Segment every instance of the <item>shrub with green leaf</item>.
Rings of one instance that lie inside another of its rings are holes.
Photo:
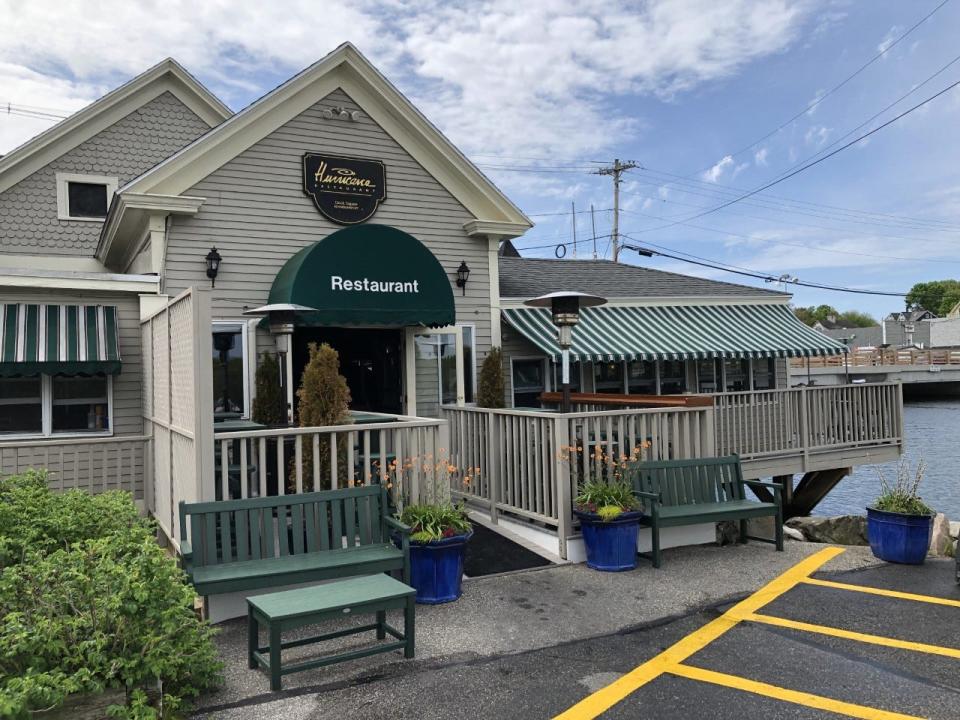
[[[633,492],[631,484],[625,481],[617,480],[610,482],[602,480],[593,480],[585,482],[581,487],[578,494],[574,501],[575,507],[580,512],[596,514],[605,522],[612,521],[625,512],[640,509],[641,505]]]
[[[462,505],[442,504],[421,504],[405,506],[400,515],[400,521],[412,528],[411,541],[423,544],[455,536],[467,534],[473,527]]]
[[[915,472],[911,470],[909,462],[906,458],[902,458],[898,464],[896,478],[893,484],[889,483],[881,468],[876,467],[881,483],[881,494],[872,506],[877,510],[914,515],[933,515],[933,510],[923,502],[919,494],[919,486],[923,478],[925,470],[925,463],[923,459],[919,461]]]
[[[113,717],[142,718],[175,717],[184,706],[184,699],[216,684],[220,668],[210,626],[198,619],[193,609],[194,594],[176,563],[157,543],[152,525],[139,517],[130,495],[118,491],[95,496],[76,491],[56,495],[45,488],[41,472],[0,480],[0,546],[4,550],[0,580],[0,717],[27,718],[32,710],[56,707],[70,694],[121,688],[127,691],[128,705],[110,709]]]
[[[265,352],[261,354],[255,375],[255,384],[256,394],[253,400],[251,415],[251,419],[255,422],[267,425],[279,425],[286,421],[285,405],[280,382],[280,368],[276,355]]]
[[[505,404],[505,395],[502,354],[499,347],[492,347],[487,354],[481,366],[478,378],[477,406],[487,408],[503,408]]]

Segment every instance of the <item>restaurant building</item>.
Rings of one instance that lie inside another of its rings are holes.
[[[184,474],[178,443],[211,442],[202,410],[209,403],[217,420],[250,418],[256,365],[262,353],[280,353],[290,420],[296,419],[296,388],[311,342],[328,342],[338,350],[356,410],[439,419],[442,405],[469,405],[475,400],[477,368],[492,346],[503,346],[508,407],[538,406],[540,392],[556,388],[558,349],[547,311],[525,307],[523,300],[559,289],[602,294],[610,303],[586,311],[574,335],[575,380],[582,391],[652,394],[707,393],[787,388],[787,357],[842,353],[843,346],[796,322],[782,293],[602,261],[538,260],[501,255],[501,246],[530,229],[532,222],[375,68],[351,44],[345,44],[236,114],[173,60],[165,60],[0,159],[0,471],[43,465],[79,487],[114,487],[128,477],[142,496],[144,476]],[[186,323],[177,324],[180,299],[203,296]],[[214,471],[200,451],[190,472],[198,478]],[[157,501],[171,505],[175,492]]]

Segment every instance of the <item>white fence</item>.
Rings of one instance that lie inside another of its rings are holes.
[[[174,298],[163,308],[141,323],[143,359],[143,411],[145,432],[151,439],[146,470],[147,506],[168,538],[177,546],[179,534],[177,505],[181,501],[213,500],[212,487],[205,493],[203,479],[213,477],[213,461],[212,336],[209,291],[191,288]]]
[[[217,433],[216,499],[232,499],[306,492],[378,482],[389,486],[396,497],[410,503],[434,495],[435,488],[445,494],[449,484],[449,459],[442,437],[445,424],[442,420],[383,414],[376,418],[379,422],[321,427],[287,428]]]

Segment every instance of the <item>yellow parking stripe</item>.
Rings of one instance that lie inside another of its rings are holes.
[[[564,712],[556,716],[553,720],[590,720],[597,717],[649,682],[660,676],[708,645],[740,622],[739,616],[751,614],[791,589],[830,560],[845,551],[841,547],[828,547],[803,560],[733,607],[728,612],[687,636],[660,654],[598,691],[588,696]]]
[[[824,635],[857,641],[865,643],[908,650],[960,659],[960,649],[926,644],[887,637],[850,631],[838,628],[808,623],[772,616],[753,613],[740,614],[737,619],[743,621],[748,621]]]
[[[810,577],[802,580],[803,583],[813,585],[882,596],[894,598],[956,607],[960,607],[960,600],[945,598],[934,596],[910,593],[866,586],[844,583]]]
[[[744,678],[686,665],[677,664],[667,672],[677,676],[739,690],[803,706],[865,720],[922,720],[917,717],[845,702],[809,693],[801,692]]]

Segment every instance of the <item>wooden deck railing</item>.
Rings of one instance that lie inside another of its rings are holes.
[[[905,349],[901,350],[891,349],[880,349],[866,350],[856,349],[849,352],[849,358],[845,359],[843,355],[792,359],[791,366],[796,369],[805,369],[809,360],[809,368],[827,368],[899,366],[960,365],[960,350],[937,349],[927,350]]]
[[[142,435],[119,435],[110,437],[49,439],[0,443],[0,474],[7,475],[22,472],[31,468],[48,470],[50,487],[55,490],[80,489],[93,493],[119,489],[130,492],[138,501],[144,499],[144,457],[149,437]]]
[[[427,483],[436,484],[440,473],[444,490],[448,484],[447,474],[442,472],[448,454],[441,440],[443,420],[382,414],[383,422],[319,427],[285,428],[217,433],[215,437],[216,455],[216,499],[233,499],[271,495],[280,495],[363,484],[375,481],[394,484],[396,492],[409,501],[416,501],[427,488]]]
[[[452,487],[452,493],[488,510],[495,523],[501,513],[536,521],[557,531],[562,555],[573,525],[572,500],[580,480],[614,472],[621,461],[641,455],[644,459],[670,459],[740,454],[747,470],[754,463],[755,477],[807,471],[809,459],[815,456],[840,468],[880,450],[894,457],[902,448],[902,397],[899,383],[886,383],[717,394],[710,407],[605,410],[568,413],[444,406],[441,413],[449,423],[449,452],[453,464],[480,468],[470,487]]]

